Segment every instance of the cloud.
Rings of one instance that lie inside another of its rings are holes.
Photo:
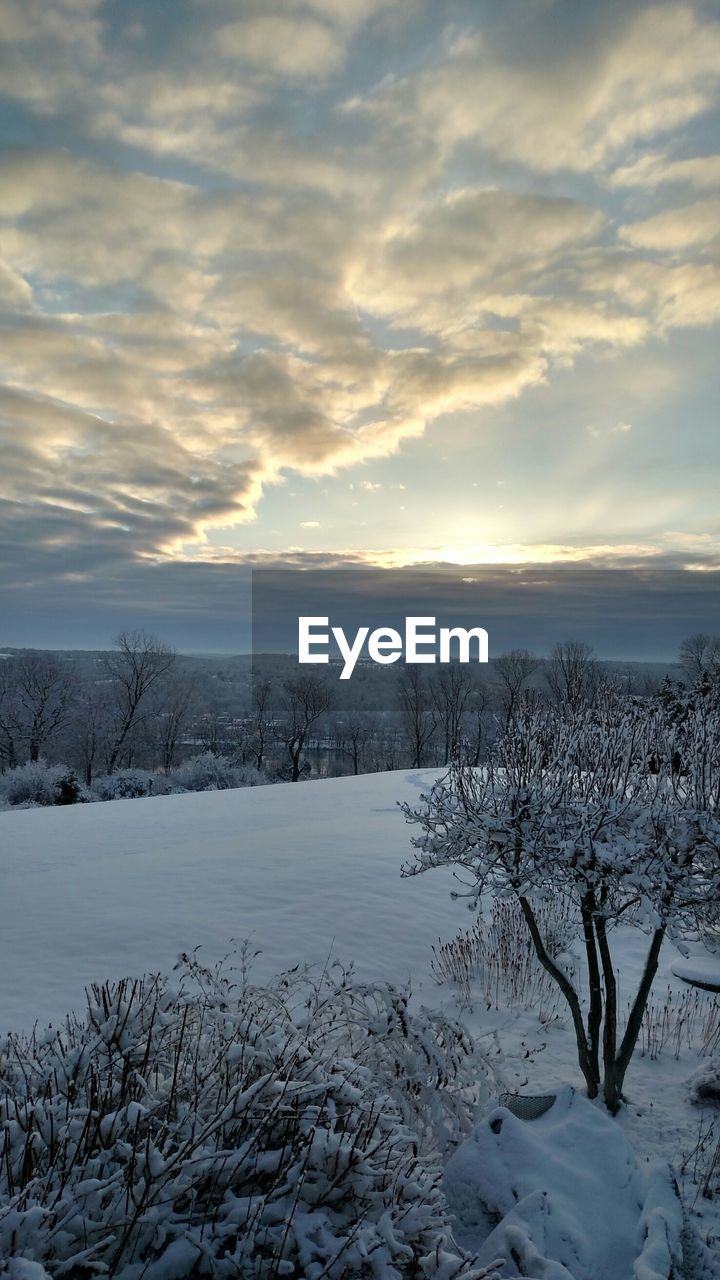
[[[649,218],[621,228],[619,237],[635,247],[654,251],[680,251],[696,248],[704,249],[717,242],[720,235],[720,199],[697,202],[689,206],[664,211]]]
[[[712,324],[720,314],[720,266],[710,252],[720,206],[711,198],[666,207],[651,194],[675,181],[709,192],[718,157],[683,159],[663,139],[709,110],[718,88],[719,25],[691,6],[588,6],[554,41],[532,13],[520,32],[509,15],[480,26],[474,6],[458,7],[455,27],[420,0],[309,0],[305,3],[187,4],[169,24],[149,5],[123,24],[98,0],[0,0],[0,92],[22,120],[15,143],[1,153],[0,248],[2,519],[6,547],[21,545],[30,580],[51,560],[92,573],[112,564],[211,554],[207,536],[254,519],[263,489],[290,471],[314,477],[391,456],[447,415],[474,413],[479,432],[487,412],[544,386],[582,357],[634,348],[679,326]]]
[[[594,438],[598,438],[609,435],[626,435],[633,430],[632,424],[623,422],[605,428],[592,424],[586,426],[586,432]]]
[[[629,165],[617,167],[608,177],[608,184],[614,188],[636,187],[652,190],[665,185],[680,184],[701,190],[711,190],[720,187],[720,155],[705,155],[684,159],[671,159],[665,152],[647,153]]]
[[[600,250],[587,256],[582,264],[582,276],[576,281],[589,296],[612,300],[615,306],[625,307],[635,314],[641,313],[647,317],[647,332],[664,332],[676,328],[697,325],[711,325],[720,318],[720,268],[713,263],[693,260],[679,261],[669,256],[667,243],[661,257],[654,258],[622,251],[615,247]]]
[[[554,256],[599,235],[605,222],[601,211],[570,199],[517,194],[499,190],[461,189],[450,192],[437,203],[430,204],[416,218],[397,228],[384,244],[384,251],[375,270],[359,272],[356,287],[361,296],[378,296],[389,313],[399,311],[404,318],[414,321],[413,301],[438,293],[455,301],[457,292],[483,285],[493,293],[503,290],[513,296],[551,264]],[[410,305],[403,311],[404,294]]]
[[[496,45],[484,30],[459,36],[443,61],[412,76],[381,83],[374,94],[355,97],[347,107],[379,118],[400,117],[409,130],[423,130],[438,138],[446,151],[470,143],[491,154],[544,174],[567,170],[585,173],[602,170],[638,142],[662,136],[685,125],[714,106],[720,74],[720,25],[688,5],[607,6],[607,22],[602,24],[603,8],[587,5],[585,39],[574,44],[559,27],[548,28],[546,8],[522,17],[530,26],[525,55]],[[548,32],[555,46],[548,48]]]
[[[215,33],[215,46],[221,57],[254,67],[273,75],[304,78],[310,76],[324,76],[336,71],[341,67],[344,57],[343,45],[336,32],[325,23],[307,17],[299,18],[276,14],[238,20],[221,27]]]

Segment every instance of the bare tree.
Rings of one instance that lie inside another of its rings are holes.
[[[478,679],[473,682],[472,691],[467,718],[470,723],[465,749],[466,762],[473,767],[477,767],[481,760],[485,743],[485,731],[489,700],[488,687],[484,680]]]
[[[333,702],[333,692],[330,686],[317,675],[312,674],[284,682],[282,695],[284,722],[280,733],[290,760],[291,779],[294,783],[300,778],[302,770],[302,753],[309,731],[331,707]]]
[[[92,785],[98,761],[106,754],[109,735],[112,727],[112,709],[109,690],[107,682],[90,679],[79,684],[68,727],[68,735],[74,755],[88,787]]]
[[[22,758],[37,761],[46,744],[61,730],[67,718],[73,690],[73,681],[66,667],[51,655],[35,652],[29,652],[5,661],[2,668],[2,691],[0,695],[0,750],[10,768]]]
[[[679,651],[679,662],[692,682],[707,673],[717,673],[720,669],[720,638],[702,633],[696,633],[682,640]]]
[[[272,704],[272,685],[268,679],[253,679],[251,705],[251,735],[250,748],[254,757],[255,766],[259,771],[263,767],[266,751],[267,740],[272,728],[273,715]]]
[[[438,720],[436,709],[429,689],[429,681],[425,678],[422,668],[414,664],[408,664],[399,673],[397,689],[398,704],[403,731],[409,746],[411,755],[411,767],[420,768],[426,761],[426,755],[437,728]]]
[[[377,724],[375,732],[367,747],[366,759],[370,767],[370,771],[387,772],[401,768],[405,764],[406,752],[403,735],[399,728],[393,723],[386,723],[381,716]]]
[[[106,658],[105,667],[112,681],[116,698],[114,724],[106,763],[108,773],[112,773],[117,766],[119,756],[131,735],[139,726],[145,716],[148,692],[172,669],[176,659],[175,650],[144,630],[121,632],[115,642],[118,652]]]
[[[197,693],[197,678],[191,673],[182,673],[171,671],[168,678],[163,679],[156,687],[158,705],[155,721],[155,737],[160,749],[161,764],[164,772],[168,772],[174,765],[181,736],[190,716]]]
[[[15,712],[14,695],[14,687],[12,677],[12,660],[0,660],[0,769],[13,769],[18,763],[19,744],[17,720]]]
[[[227,738],[227,715],[214,706],[211,710],[203,711],[192,723],[192,736],[195,743],[205,752],[209,752],[214,755],[219,755]]]
[[[437,716],[444,743],[444,763],[446,764],[459,753],[464,715],[473,691],[473,682],[471,674],[467,667],[455,662],[439,668],[433,675],[430,681],[430,692]]]
[[[556,643],[544,667],[544,674],[552,697],[556,704],[563,705],[574,711],[584,703],[593,703],[602,681],[602,669],[592,645],[574,639]]]
[[[641,663],[626,664],[624,668],[613,671],[612,680],[617,689],[627,696],[634,695],[647,698],[656,697],[661,687],[663,678],[656,669],[648,668]]]
[[[521,693],[525,687],[528,680],[540,666],[540,660],[526,649],[511,649],[494,660],[493,671],[500,689],[501,702],[505,713],[505,726],[508,727],[512,722],[517,711]]]
[[[360,765],[364,757],[366,750],[374,741],[376,730],[375,718],[362,711],[348,715],[335,726],[335,737],[338,751],[350,758],[354,775],[358,775],[360,771]]]

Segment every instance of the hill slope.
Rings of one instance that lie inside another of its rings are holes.
[[[300,784],[110,802],[101,804],[0,814],[0,1032],[47,1022],[84,1003],[84,986],[91,981],[171,968],[179,952],[202,945],[206,961],[224,955],[231,940],[252,935],[253,947],[263,950],[253,969],[258,980],[305,959],[324,962],[329,954],[353,962],[363,976],[402,982],[412,975],[414,987],[427,980],[430,942],[452,935],[467,917],[449,897],[450,877],[441,874],[401,881],[400,865],[408,856],[410,834],[395,801],[419,797],[435,774],[421,771],[329,780]]]

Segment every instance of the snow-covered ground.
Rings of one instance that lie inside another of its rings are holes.
[[[395,801],[417,797],[435,775],[413,772],[111,802],[104,804],[0,813],[0,1032],[46,1022],[83,1003],[86,983],[147,971],[170,970],[179,952],[202,945],[204,962],[223,956],[231,940],[251,936],[260,951],[253,972],[259,981],[303,959],[324,962],[330,952],[343,961],[354,960],[362,977],[405,982],[437,992],[428,975],[430,942],[452,935],[466,916],[450,898],[451,875],[400,880],[400,865],[409,853],[409,831]]]
[[[433,772],[411,771],[261,788],[112,802],[102,805],[0,813],[0,1033],[47,1023],[82,1005],[87,983],[150,971],[170,971],[179,953],[201,945],[206,963],[227,953],[232,940],[252,936],[255,978],[261,980],[304,959],[324,963],[328,955],[354,963],[360,976],[411,984],[421,1002],[460,1013],[452,988],[437,985],[430,970],[431,944],[473,923],[463,905],[451,899],[452,876],[444,870],[402,880],[399,867],[409,854],[410,831],[396,805],[398,800],[415,800],[433,781]],[[630,1101],[620,1120],[640,1162],[659,1158],[679,1164],[697,1140],[701,1116],[686,1098],[685,1082],[700,1063],[696,1052],[684,1048],[678,1061],[667,1048],[656,1061],[639,1057],[630,1068],[625,1087]],[[507,1085],[539,1093],[566,1081],[580,1086],[569,1023],[542,1024],[534,1011],[487,1010],[477,1001],[461,1014],[475,1035],[497,1028]],[[623,993],[628,997],[642,961],[644,937],[628,929],[615,943]],[[660,1001],[668,988],[689,990],[671,971],[681,957],[667,945],[655,986]],[[706,1223],[716,1232],[715,1203],[699,1201]]]

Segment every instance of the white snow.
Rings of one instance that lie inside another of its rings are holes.
[[[228,952],[231,940],[252,936],[257,982],[306,958],[323,964],[328,956],[355,963],[360,977],[412,983],[416,998],[464,1018],[474,1035],[497,1028],[504,1054],[498,1061],[508,1087],[536,1093],[556,1090],[564,1081],[581,1087],[569,1022],[544,1025],[532,1011],[487,1010],[479,1000],[471,1012],[459,1009],[452,988],[436,984],[430,972],[430,945],[472,924],[472,915],[449,895],[455,883],[448,868],[402,880],[399,867],[409,858],[411,834],[395,802],[415,799],[431,785],[435,771],[409,771],[303,783],[0,814],[0,1033],[60,1019],[69,1009],[82,1007],[87,983],[172,968],[178,954],[200,945],[206,964]],[[622,1135],[636,1154],[641,1171],[655,1162],[679,1162],[697,1140],[699,1112],[688,1100],[687,1081],[702,1060],[685,1047],[678,1061],[668,1047],[657,1060],[638,1056],[625,1081],[629,1102],[615,1123],[590,1108],[618,1137],[615,1151],[597,1147],[610,1179],[626,1179],[634,1224],[639,1225],[640,1204]],[[618,930],[612,944],[620,973],[622,1000],[628,999],[640,970],[648,940],[636,930]],[[680,955],[666,944],[654,988],[661,1003],[669,984],[678,992],[689,991],[672,973]],[[527,1235],[531,1217],[538,1232],[543,1212],[539,1201],[523,1220],[514,1208],[506,1220],[537,1252],[537,1240]],[[661,1249],[663,1225],[646,1201],[647,1251]],[[582,1184],[569,1150],[559,1164],[567,1163],[566,1207]],[[518,1129],[519,1120],[506,1130],[524,1141],[538,1141],[545,1118]],[[612,1253],[605,1239],[603,1271],[586,1271],[594,1280],[611,1280]],[[620,1224],[622,1195],[617,1203],[604,1197],[598,1210]],[[577,1110],[587,1150],[600,1141],[588,1119]],[[589,1206],[593,1170],[586,1166],[582,1205]],[[715,1222],[716,1204],[698,1202],[707,1224]],[[526,1180],[517,1189],[532,1208],[536,1194]],[[632,1280],[622,1255],[612,1280]],[[583,1276],[580,1244],[573,1255],[576,1275]],[[547,1280],[563,1273],[551,1268],[537,1272]],[[557,1209],[562,1220],[570,1232],[569,1211]]]
[[[410,772],[114,802],[0,813],[0,1033],[50,1021],[84,1004],[84,988],[92,981],[172,968],[178,953],[202,945],[205,962],[225,954],[231,940],[253,935],[253,945],[262,950],[253,969],[258,981],[305,958],[324,963],[330,951],[342,961],[354,960],[361,977],[429,984],[429,947],[439,934],[452,936],[466,916],[450,899],[451,874],[400,880],[400,865],[409,853],[409,831],[395,801],[414,798],[433,781],[434,774]]]
[[[641,1171],[620,1127],[598,1106],[565,1085],[549,1112],[532,1122],[523,1121],[501,1106],[489,1114],[449,1160],[444,1179],[446,1193],[458,1216],[456,1237],[486,1265],[502,1256],[512,1268],[514,1255],[524,1270],[505,1271],[509,1275],[536,1275],[559,1280],[615,1280],[635,1274],[639,1280],[663,1280],[681,1256],[682,1213],[666,1169],[654,1168],[650,1179]]]
[[[692,956],[685,959],[677,959],[672,966],[673,974],[688,984],[720,990],[720,956],[704,954],[699,956]]]

